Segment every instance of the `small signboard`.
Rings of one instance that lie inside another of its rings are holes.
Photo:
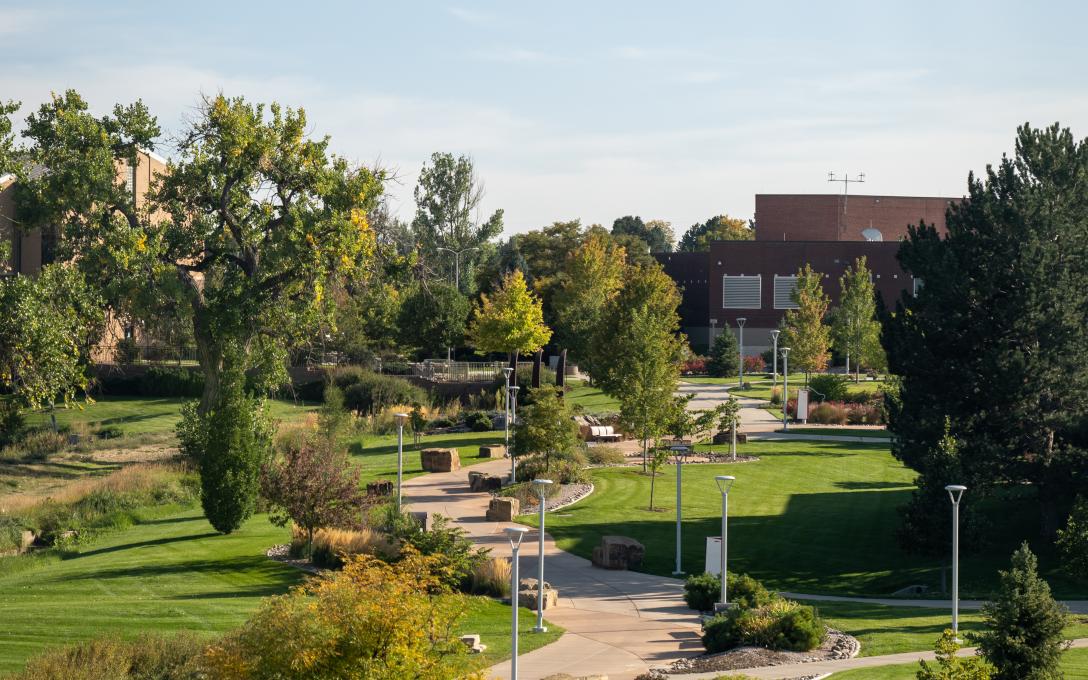
[[[803,424],[807,422],[808,407],[809,399],[809,389],[800,389],[798,392],[796,413],[795,417],[800,420]]]
[[[706,538],[705,558],[704,571],[713,575],[720,576],[721,556],[721,536]]]

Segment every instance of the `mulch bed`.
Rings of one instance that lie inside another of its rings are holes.
[[[678,660],[662,671],[667,674],[680,674],[725,671],[740,671],[751,668],[854,658],[860,650],[860,644],[857,639],[840,631],[829,628],[824,641],[818,648],[807,652],[777,651],[758,647],[741,647],[725,652]]]

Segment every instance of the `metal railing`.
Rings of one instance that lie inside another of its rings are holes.
[[[503,361],[481,362],[472,362],[431,360],[412,364],[413,376],[435,382],[489,382],[503,377],[503,368],[508,365]],[[532,365],[522,363],[521,365]]]

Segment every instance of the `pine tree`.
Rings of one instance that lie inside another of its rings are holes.
[[[739,356],[739,345],[736,337],[730,328],[725,328],[715,339],[712,345],[707,368],[710,375],[717,377],[728,377],[737,375]]]
[[[807,263],[797,274],[796,288],[792,296],[793,301],[798,305],[796,309],[787,310],[785,315],[783,337],[779,343],[780,347],[787,346],[791,348],[789,359],[791,367],[799,369],[806,373],[806,381],[808,373],[823,371],[827,366],[830,356],[829,352],[831,341],[830,329],[824,321],[829,305],[829,297],[823,292],[822,281],[823,275],[813,270]]]
[[[1062,653],[1069,647],[1062,633],[1069,619],[1067,609],[1052,597],[1049,585],[1038,575],[1036,557],[1025,542],[1012,556],[1011,570],[1000,572],[999,590],[982,610],[988,629],[978,636],[978,645],[982,655],[997,669],[993,676],[995,680],[1060,680],[1063,676],[1059,668]]]

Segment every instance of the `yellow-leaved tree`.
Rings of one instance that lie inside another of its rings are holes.
[[[789,360],[791,368],[800,369],[806,373],[806,384],[809,372],[822,372],[827,366],[830,357],[831,335],[830,327],[825,322],[830,300],[822,288],[822,274],[813,270],[807,263],[804,268],[798,271],[796,278],[796,288],[791,297],[798,308],[788,310],[785,314],[783,336],[778,345],[784,347],[790,347]]]
[[[552,336],[552,331],[544,322],[541,300],[529,289],[521,270],[515,270],[504,276],[499,288],[490,295],[482,294],[470,328],[470,337],[477,350],[484,353],[501,352],[514,354],[535,352],[543,347]]]

